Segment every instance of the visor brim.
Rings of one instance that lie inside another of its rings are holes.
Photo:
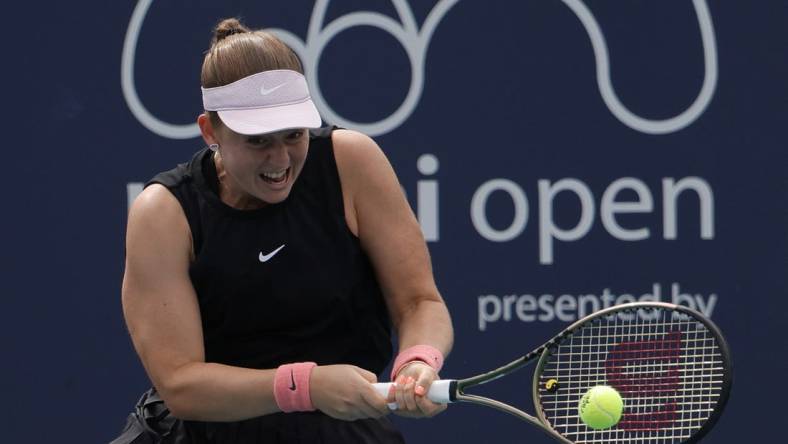
[[[311,99],[299,103],[260,108],[217,111],[219,118],[228,128],[237,133],[245,135],[256,135],[296,128],[320,128],[322,121],[320,115]]]

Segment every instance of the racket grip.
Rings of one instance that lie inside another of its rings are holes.
[[[446,404],[451,402],[451,395],[450,390],[453,380],[436,380],[433,381],[427,394],[427,398],[436,403]],[[388,397],[390,387],[395,384],[390,382],[388,383],[376,383],[372,385],[380,395],[384,397]],[[398,407],[396,403],[389,403],[389,408],[395,411]]]

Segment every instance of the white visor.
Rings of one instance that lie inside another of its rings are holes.
[[[273,70],[257,73],[226,85],[212,88],[202,88],[204,110],[217,112],[220,119],[228,128],[237,133],[247,135],[261,134],[293,128],[317,128],[321,126],[321,118],[311,98],[306,80],[302,74],[291,70]]]

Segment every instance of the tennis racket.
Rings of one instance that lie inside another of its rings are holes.
[[[634,443],[665,444],[698,442],[714,425],[724,409],[732,384],[732,365],[729,349],[720,331],[711,321],[695,311],[682,306],[667,303],[645,302],[624,304],[601,310],[579,320],[537,349],[497,369],[465,379],[434,381],[427,395],[434,402],[442,403],[465,402],[494,408],[536,425],[561,443]],[[493,399],[466,393],[467,389],[513,373],[533,362],[537,362],[531,387],[536,415],[531,415],[515,407]],[[624,406],[621,420],[611,428],[600,430],[590,428],[579,418],[578,407],[581,398],[591,387],[605,385],[615,388],[622,397]],[[391,383],[377,383],[375,388],[386,397]]]

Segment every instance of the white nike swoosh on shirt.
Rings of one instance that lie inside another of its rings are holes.
[[[269,89],[266,89],[265,86],[261,86],[260,91],[261,95],[267,95],[280,88],[286,84],[287,83],[283,83],[281,84]]]
[[[285,247],[285,243],[270,253],[268,254],[263,254],[263,252],[259,252],[259,261],[262,263],[266,262],[276,255],[281,249]]]

